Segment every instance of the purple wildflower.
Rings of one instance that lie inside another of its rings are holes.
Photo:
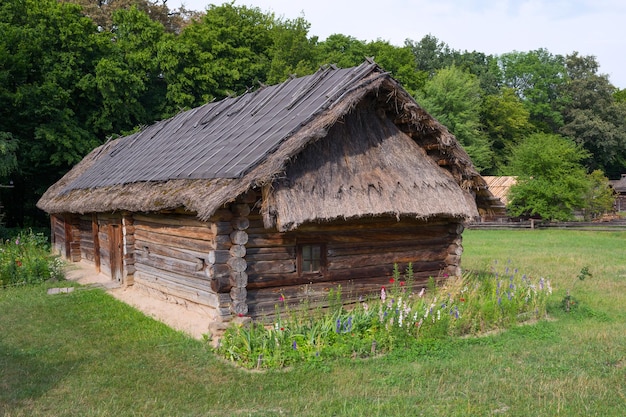
[[[347,321],[344,325],[344,332],[350,332],[352,329],[352,316],[350,316]]]
[[[297,350],[297,344],[295,340],[292,342],[292,346],[293,350]]]
[[[545,278],[541,277],[539,283],[540,290],[543,290],[544,288],[544,279]]]
[[[340,333],[341,329],[341,320],[339,317],[336,322],[336,333]]]

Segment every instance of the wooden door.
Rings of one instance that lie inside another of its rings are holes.
[[[123,278],[123,243],[122,228],[120,224],[109,224],[110,260],[111,278],[121,283]]]

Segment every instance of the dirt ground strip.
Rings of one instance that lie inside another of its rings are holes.
[[[197,311],[188,309],[185,305],[177,304],[166,300],[162,300],[148,294],[140,289],[131,286],[123,287],[103,274],[98,274],[94,271],[92,266],[80,263],[70,265],[66,272],[67,279],[86,286],[93,286],[102,288],[112,296],[137,309],[147,315],[177,330],[184,332],[197,339],[202,339],[204,335],[209,333],[210,318]]]

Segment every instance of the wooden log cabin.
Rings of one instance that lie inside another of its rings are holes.
[[[397,81],[370,60],[357,67],[342,70],[329,65],[310,75],[186,111],[129,136],[110,141],[91,152],[43,195],[37,205],[51,215],[53,248],[71,261],[87,263],[115,280],[144,289],[148,296],[157,296],[203,310],[212,322],[225,323],[237,316],[264,317],[285,303],[295,305],[306,299],[313,305],[326,302],[329,289],[341,285],[345,300],[354,300],[387,284],[396,263],[403,269],[411,262],[418,285],[428,278],[460,274],[464,221],[478,216],[478,209],[487,210],[494,199],[455,137],[416,103]]]

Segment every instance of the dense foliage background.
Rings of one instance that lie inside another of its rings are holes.
[[[393,74],[414,97],[460,139],[483,174],[519,175],[521,188],[541,189],[542,201],[527,198],[516,206],[520,215],[538,214],[546,218],[570,218],[574,210],[586,209],[589,194],[626,169],[626,92],[613,86],[606,75],[598,73],[599,64],[593,56],[581,56],[575,51],[566,56],[554,55],[545,49],[494,56],[475,51],[457,51],[431,35],[396,46],[382,40],[367,42],[339,33],[321,41],[309,32],[310,25],[304,18],[284,19],[255,8],[228,3],[209,6],[207,11],[169,10],[164,0],[4,0],[0,5],[0,185],[13,184],[13,188],[1,188],[0,199],[5,207],[7,225],[23,227],[47,224],[47,218],[34,205],[43,192],[94,147],[117,135],[122,135],[187,109],[267,84],[281,83],[291,74],[306,75],[329,63],[344,67],[359,65],[367,55]],[[519,161],[550,149],[547,161],[530,166]],[[528,206],[527,202],[565,209],[544,212]],[[553,162],[564,163],[566,170],[544,169]],[[563,162],[558,149],[566,149],[568,158]]]

